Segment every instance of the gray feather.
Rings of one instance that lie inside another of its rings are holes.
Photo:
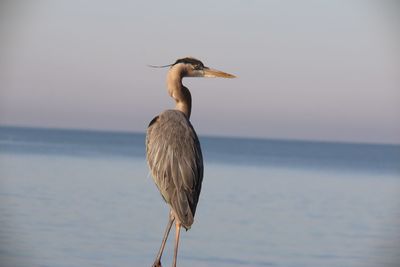
[[[192,225],[200,193],[203,176],[203,160],[199,140],[190,122],[182,112],[177,110],[168,110],[155,117],[149,125],[146,138],[146,151],[148,163],[152,173],[153,179],[165,201],[170,205],[175,212],[183,226],[187,229]]]

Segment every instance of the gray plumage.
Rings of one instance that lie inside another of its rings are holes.
[[[147,129],[146,148],[148,162],[154,181],[158,188],[162,196],[175,212],[179,220],[186,229],[189,229],[192,225],[200,193],[203,176],[203,159],[200,144],[197,135],[190,122],[182,112],[177,110],[167,110],[154,118]]]
[[[193,58],[183,58],[177,60],[175,63],[159,67],[170,67],[167,77],[168,94],[176,101],[175,110],[168,110],[155,117],[150,123],[147,130],[146,141],[146,155],[153,179],[161,194],[165,201],[170,205],[171,209],[169,219],[159,252],[156,257],[153,267],[161,267],[161,257],[171,228],[174,220],[176,227],[175,245],[173,263],[173,267],[176,266],[180,229],[182,226],[188,230],[193,223],[196,210],[200,194],[203,177],[203,159],[199,140],[193,127],[189,120],[191,113],[191,107],[192,101],[190,92],[186,87],[182,85],[182,78],[187,77],[215,77],[234,78],[235,76],[227,73],[206,67],[201,61]]]

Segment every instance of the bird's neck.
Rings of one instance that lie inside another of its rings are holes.
[[[182,79],[184,75],[184,69],[177,66],[173,66],[169,71],[167,77],[167,86],[169,95],[175,100],[176,104],[175,109],[176,109],[184,113],[189,120],[191,111],[191,95],[189,91],[182,83]]]

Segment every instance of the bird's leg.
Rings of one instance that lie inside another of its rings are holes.
[[[157,255],[154,263],[152,267],[161,267],[161,257],[167,240],[170,230],[175,219],[173,215],[172,210],[169,215],[169,219],[164,235],[161,245],[160,249]]]
[[[173,265],[171,266],[176,267],[176,263],[177,259],[178,248],[180,233],[181,224],[177,219],[176,224],[176,228],[175,243],[174,256],[173,261]]]

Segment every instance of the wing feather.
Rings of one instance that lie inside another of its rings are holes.
[[[177,215],[183,226],[187,229],[192,225],[200,193],[203,176],[203,160],[199,140],[190,122],[182,112],[175,110],[169,110],[162,113],[157,117],[153,119],[148,128],[146,139],[146,151],[148,163],[152,173],[153,179],[165,201],[170,205]]]

